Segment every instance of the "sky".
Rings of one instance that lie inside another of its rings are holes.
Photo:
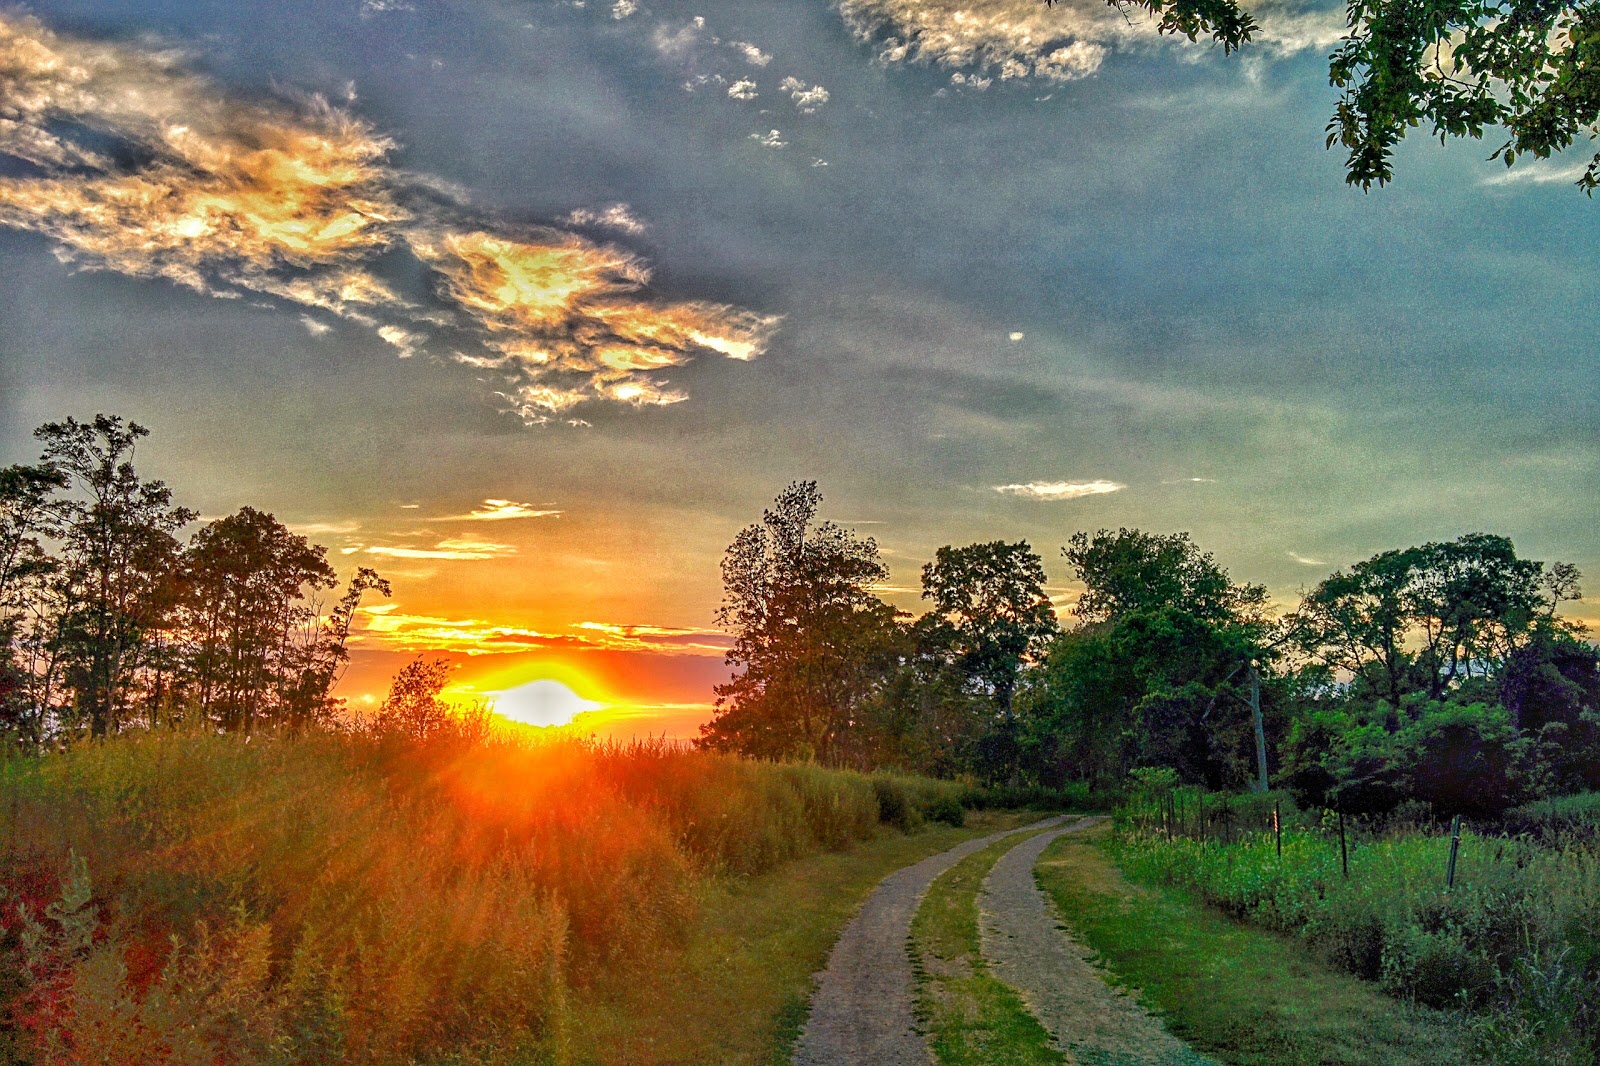
[[[1574,562],[1600,582],[1600,392],[1592,349],[1600,320],[1599,208],[1572,187],[1581,156],[1507,169],[1486,159],[1498,142],[1407,141],[1392,186],[1361,193],[1322,142],[1334,102],[1325,57],[1342,30],[1343,4],[1254,3],[1263,34],[1238,54],[1167,38],[1094,0],[807,0],[648,4],[641,0],[330,0],[315,4],[55,0],[0,9],[0,464],[33,458],[35,425],[109,411],[149,427],[138,465],[207,518],[255,505],[325,546],[341,570],[375,566],[394,587],[363,610],[341,696],[370,702],[411,655],[446,654],[462,696],[557,679],[600,708],[585,719],[616,735],[692,736],[727,669],[715,620],[721,552],[790,480],[818,480],[825,515],[876,539],[892,572],[884,596],[915,612],[920,568],[940,545],[1025,538],[1042,555],[1064,612],[1075,592],[1060,550],[1074,531],[1125,526],[1190,533],[1239,579],[1265,583],[1285,606],[1333,570],[1381,551],[1482,530],[1510,535],[1526,557]]]

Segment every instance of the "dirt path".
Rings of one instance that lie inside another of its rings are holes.
[[[1062,924],[1034,879],[1033,869],[1043,851],[1061,833],[1089,827],[1099,819],[1089,819],[1070,827],[1028,838],[1001,857],[984,882],[978,901],[982,950],[993,974],[1016,990],[1070,1061],[1088,1066],[1217,1066],[1214,1062],[1187,1048],[1129,996],[1108,986],[1087,959],[1088,952],[1063,932]]]
[[[970,840],[890,875],[870,895],[859,914],[845,928],[817,982],[808,1020],[795,1053],[795,1066],[926,1066],[931,1060],[924,1038],[917,1032],[913,1016],[914,978],[908,948],[911,920],[930,883],[957,862],[1006,835],[1059,824],[1064,818],[1055,817],[1021,828]]]

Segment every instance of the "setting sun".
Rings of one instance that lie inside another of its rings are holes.
[[[548,727],[568,725],[580,713],[604,708],[606,704],[581,697],[564,683],[551,679],[540,679],[516,687],[491,694],[490,707],[496,713],[508,719],[529,725]]]

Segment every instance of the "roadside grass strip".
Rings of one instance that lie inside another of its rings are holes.
[[[977,894],[989,870],[1004,853],[1035,834],[1014,834],[970,856],[936,879],[925,897],[912,924],[911,952],[917,975],[917,1014],[940,1066],[1041,1066],[1067,1063],[1065,1057],[1053,1047],[1049,1033],[1037,1021],[1014,990],[990,974],[981,954]]]
[[[1161,1017],[1171,1032],[1194,1048],[1233,1066],[1457,1066],[1471,1062],[1466,1025],[1455,1014],[1398,1003],[1367,982],[1334,970],[1293,940],[1236,922],[1181,890],[1127,880],[1102,847],[1110,830],[1104,828],[1061,836],[1046,849],[1035,871],[1039,882],[1079,940],[1092,950],[1109,983],[1123,987]]]

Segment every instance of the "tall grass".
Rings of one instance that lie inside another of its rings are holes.
[[[1446,888],[1449,838],[1408,829],[1352,843],[1345,878],[1337,836],[1325,827],[1286,829],[1280,858],[1271,834],[1249,834],[1231,844],[1138,831],[1121,832],[1112,845],[1118,861],[1133,877],[1184,887],[1234,916],[1300,937],[1340,967],[1376,981],[1395,996],[1437,1007],[1455,1007],[1474,1012],[1482,1052],[1491,1062],[1588,1065],[1600,1060],[1600,850],[1571,836],[1554,842],[1463,833],[1454,888]]]
[[[293,739],[152,735],[93,745],[41,759],[0,761],[0,1062],[274,1064],[325,1062],[563,1061],[569,1000],[601,971],[643,967],[682,941],[708,878],[766,870],[811,851],[842,848],[877,833],[885,821],[906,827],[961,796],[960,786],[756,763],[662,746],[562,742],[421,745],[380,738],[313,736]]]

